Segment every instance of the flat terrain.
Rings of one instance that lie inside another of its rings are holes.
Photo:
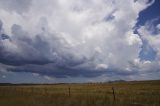
[[[0,86],[0,106],[160,106],[160,81],[133,81],[131,82],[119,82],[109,83],[103,84],[105,83],[87,84],[67,84],[47,85],[10,85]],[[114,88],[114,92],[113,94],[113,89],[111,88]]]

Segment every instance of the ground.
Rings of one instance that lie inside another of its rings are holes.
[[[122,82],[102,83],[98,83],[76,84],[64,84],[42,85],[44,84],[38,85],[6,85],[0,86],[0,106],[160,106],[160,81],[156,80],[158,81],[138,81]]]

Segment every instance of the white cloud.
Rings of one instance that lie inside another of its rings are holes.
[[[0,5],[2,2],[3,6],[0,10],[0,17],[3,23],[3,28],[5,33],[9,34],[13,40],[11,41],[0,41],[4,46],[5,50],[12,53],[12,54],[16,54],[23,59],[29,61],[28,58],[33,58],[29,60],[45,60],[54,61],[55,64],[62,64],[66,66],[70,67],[74,69],[80,67],[86,69],[90,68],[91,69],[101,69],[114,68],[118,70],[131,70],[132,68],[129,64],[139,58],[139,53],[141,50],[142,42],[140,37],[136,34],[134,34],[134,27],[137,21],[138,16],[141,11],[150,5],[146,4],[148,0],[139,0],[135,2],[132,0],[120,0],[122,1],[114,0],[53,0],[30,0],[30,2],[22,2],[22,4],[28,3],[28,6],[24,9],[21,7],[16,7],[20,5],[15,3],[11,8],[12,1],[5,2],[2,0],[0,0]],[[158,46],[159,42],[159,38],[148,38],[152,46],[159,51],[160,51]],[[50,79],[47,76],[46,79]]]
[[[96,69],[99,69],[97,70],[102,69],[107,69],[109,67],[105,64],[97,64]]]
[[[156,53],[157,57],[156,55],[156,60],[158,60],[159,62],[160,58],[160,45],[159,47],[160,43],[160,32],[155,34],[155,33],[152,32],[156,29],[155,27],[157,26],[154,26],[154,28],[150,28],[151,25],[152,27],[152,23],[148,23],[144,26],[143,26],[138,30],[140,34],[141,35],[143,40],[146,40],[151,47],[155,50],[157,54]]]
[[[41,75],[37,73],[32,73],[33,76],[38,77]]]
[[[45,74],[44,79],[46,79],[50,81],[54,81],[54,78],[52,77],[46,76]]]
[[[160,30],[160,25],[159,23],[156,27]]]
[[[155,34],[156,29],[159,24],[156,26],[152,24],[154,23],[158,20],[156,19],[152,19],[154,20],[151,20],[147,22],[146,23],[143,27],[142,25],[138,30],[139,34],[141,35],[141,39],[146,42],[148,43],[145,45],[149,45],[156,53],[155,55],[156,55],[154,60],[148,61],[150,60],[144,60],[141,62],[139,62],[139,68],[140,68],[142,72],[147,72],[145,71],[152,73],[156,72],[158,73],[160,69],[160,45],[159,47],[160,43],[160,32],[156,32]]]
[[[23,12],[28,10],[31,2],[33,0],[18,0],[20,1],[14,0],[0,0],[0,8],[7,10],[5,11],[14,12],[15,11],[21,14],[22,12],[23,14]]]

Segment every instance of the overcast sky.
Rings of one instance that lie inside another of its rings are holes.
[[[8,82],[13,83],[46,83],[69,82],[94,82],[114,80],[149,80],[160,79],[160,15],[158,11],[160,8],[160,0],[0,0],[0,82],[4,83]]]

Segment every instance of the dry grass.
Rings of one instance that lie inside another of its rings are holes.
[[[0,86],[0,106],[160,106],[160,81],[143,81],[139,82],[123,82],[119,83],[103,84],[71,84],[51,85],[41,85],[19,86]],[[115,101],[113,96],[112,87],[114,87],[115,91]],[[69,86],[70,88],[70,96],[69,93]]]

